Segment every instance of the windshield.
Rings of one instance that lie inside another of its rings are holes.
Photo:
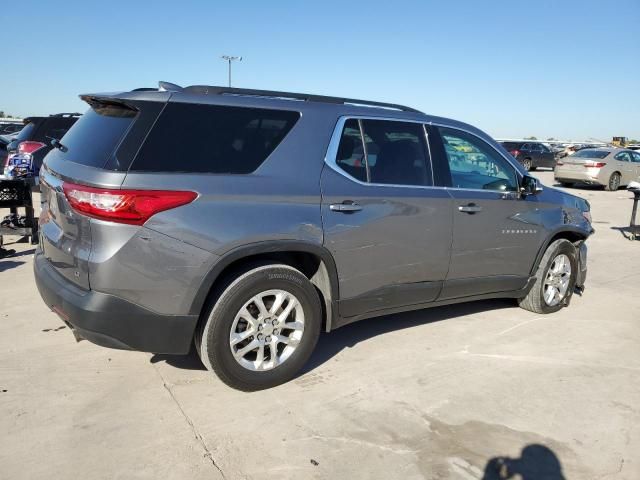
[[[604,150],[595,150],[588,149],[584,150],[581,150],[572,155],[575,158],[593,158],[602,159],[609,155],[611,152]]]

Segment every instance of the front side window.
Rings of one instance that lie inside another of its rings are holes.
[[[635,163],[640,163],[640,153],[636,152],[633,152],[631,153],[632,157],[632,161]]]
[[[432,176],[424,128],[422,124],[418,123],[387,120],[351,119],[345,123],[336,158],[337,166],[351,176],[361,181],[375,184],[413,186],[432,186]]]
[[[453,188],[478,189],[502,191],[518,191],[518,183],[515,168],[506,161],[497,151],[484,141],[475,136],[459,130],[442,127],[438,129],[441,134],[450,169]]]

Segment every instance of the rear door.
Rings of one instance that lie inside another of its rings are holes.
[[[452,223],[451,214],[451,200],[445,189],[433,187],[433,177],[425,128],[421,123],[369,118],[342,118],[338,123],[330,144],[321,178],[324,243],[334,256],[338,272],[340,293],[339,312],[343,318],[433,301],[439,293],[449,265]]]
[[[520,197],[518,175],[515,168],[491,145],[472,133],[450,127],[439,127],[441,147],[432,142],[432,148],[443,148],[447,162],[448,174],[447,190],[452,196],[453,235],[450,267],[440,299],[446,299],[521,289],[525,284],[544,233],[535,222],[535,203]]]
[[[625,185],[634,180],[636,176],[636,165],[632,162],[632,158],[631,151],[624,151],[617,153],[614,157],[616,164],[616,169],[620,171],[621,175],[621,185]]]
[[[634,151],[632,153],[631,151],[632,164],[633,162],[635,178],[632,179],[632,181],[640,182],[640,152]]]

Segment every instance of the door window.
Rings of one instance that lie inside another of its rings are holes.
[[[475,136],[459,130],[442,127],[438,129],[441,134],[450,169],[453,188],[493,190],[498,191],[518,191],[517,177],[515,168],[510,164],[492,147],[482,140]]]
[[[360,181],[386,185],[431,186],[433,183],[424,127],[419,123],[382,120],[362,120],[350,119],[345,123],[336,158],[336,165],[347,174]]]
[[[640,153],[634,152],[631,153],[632,157],[632,161],[635,163],[640,163]]]
[[[367,171],[364,150],[361,133],[358,121],[355,119],[349,119],[344,126],[336,158],[336,164],[339,168],[352,177],[363,182],[367,182]]]
[[[631,157],[629,153],[630,152],[621,152],[617,154],[616,154],[614,158],[617,160],[626,162],[630,162],[631,161]]]

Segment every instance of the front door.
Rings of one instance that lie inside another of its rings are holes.
[[[451,198],[444,188],[434,188],[426,131],[421,123],[387,120],[343,118],[339,122],[328,152],[321,179],[324,243],[334,256],[338,272],[340,293],[339,312],[343,320],[372,312],[382,312],[410,305],[419,305],[433,301],[439,294],[449,266],[452,227]]]
[[[476,135],[458,129],[439,127],[440,137],[449,168],[451,181],[448,191],[453,198],[453,237],[450,267],[440,299],[454,298],[520,289],[525,286],[539,246],[545,235],[544,228],[537,224],[538,218],[535,212],[535,201],[529,201],[519,194],[519,184],[517,171],[496,149]]]

